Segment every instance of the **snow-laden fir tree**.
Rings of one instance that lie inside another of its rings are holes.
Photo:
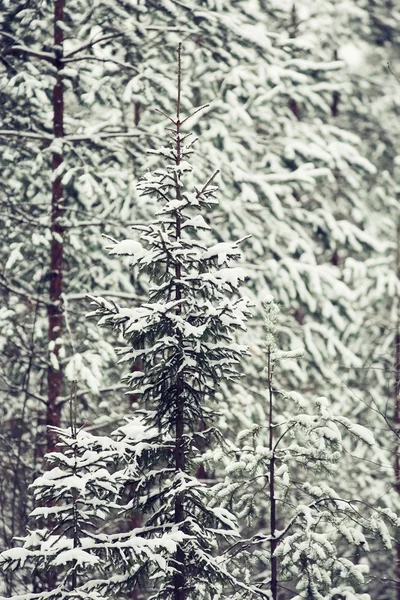
[[[18,577],[16,586],[21,598],[51,599],[97,597],[93,595],[87,596],[82,584],[89,581],[98,570],[101,563],[99,553],[104,550],[102,544],[99,551],[99,542],[103,539],[98,534],[98,528],[108,520],[117,500],[120,488],[110,472],[116,459],[124,454],[124,448],[106,437],[96,437],[76,425],[76,382],[74,382],[71,397],[71,423],[68,429],[54,428],[52,433],[57,441],[56,451],[46,454],[45,459],[49,468],[31,484],[36,507],[30,515],[31,525],[26,536],[18,540],[21,545],[5,551],[0,555],[0,565],[4,571],[32,572],[33,587],[27,589],[24,583],[30,579]]]
[[[120,525],[121,499],[126,489],[126,473],[124,467],[138,446],[143,453],[151,442],[154,432],[143,426],[139,419],[132,419],[115,433],[121,438],[116,440],[106,436],[95,436],[76,425],[76,415],[72,414],[71,426],[67,429],[54,428],[53,434],[58,441],[55,452],[47,453],[45,458],[50,467],[30,485],[37,505],[31,514],[32,526],[25,537],[17,539],[20,545],[0,553],[0,567],[5,571],[16,571],[19,575],[30,571],[31,577],[18,577],[15,585],[18,595],[10,597],[22,600],[59,600],[75,598],[83,600],[120,597],[122,589],[126,590],[126,596],[131,599],[137,599],[136,589],[131,584],[144,567],[162,570],[166,563],[165,557],[176,552],[177,542],[183,539],[181,532],[160,531],[156,539],[147,540],[141,529],[124,533],[106,533],[125,529]],[[32,585],[26,584],[31,579]]]
[[[370,448],[377,448],[372,432],[335,411],[326,397],[320,397],[311,403],[298,392],[288,392],[277,386],[275,369],[280,360],[295,360],[303,354],[303,350],[284,352],[278,348],[277,327],[279,308],[271,295],[264,301],[266,334],[265,343],[266,364],[264,383],[268,417],[268,422],[242,431],[238,436],[238,446],[232,446],[232,459],[226,466],[226,476],[215,488],[217,502],[225,501],[239,518],[248,518],[264,525],[244,543],[238,543],[230,549],[233,557],[242,555],[243,550],[249,553],[247,559],[254,570],[254,576],[260,589],[269,589],[273,599],[277,600],[286,588],[296,600],[317,600],[336,598],[367,600],[368,549],[379,540],[388,550],[392,548],[395,530],[400,524],[400,518],[382,503],[371,505],[368,497],[353,497],[343,493],[341,484],[336,492],[336,477],[340,475],[346,452],[345,438],[348,434],[354,439],[354,445],[363,444]],[[212,462],[213,452],[209,451],[205,460]],[[239,473],[245,478],[240,481]]]
[[[216,202],[215,173],[200,187],[190,185],[193,169],[188,160],[192,153],[193,140],[181,130],[189,118],[181,115],[181,56],[178,47],[178,89],[176,117],[168,117],[171,125],[171,143],[154,152],[163,159],[165,166],[147,174],[139,184],[139,190],[158,204],[156,215],[150,224],[133,227],[140,232],[139,240],[113,241],[110,253],[130,256],[132,268],[146,271],[150,279],[148,300],[136,308],[124,308],[101,298],[94,299],[101,326],[111,326],[121,332],[128,344],[119,350],[122,362],[140,361],[141,369],[125,377],[134,393],[140,396],[138,414],[148,433],[145,442],[139,437],[124,436],[124,441],[134,448],[125,473],[126,480],[135,490],[127,508],[140,511],[142,518],[142,537],[155,542],[161,533],[182,536],[173,555],[162,556],[142,566],[148,577],[147,587],[153,588],[152,598],[171,598],[177,600],[226,597],[236,586],[241,589],[243,598],[253,594],[250,586],[229,573],[228,564],[219,551],[220,544],[238,535],[236,519],[229,511],[210,502],[214,492],[196,478],[195,470],[200,461],[202,444],[221,443],[221,435],[214,425],[215,413],[213,402],[218,384],[238,378],[237,364],[247,349],[234,341],[235,332],[245,327],[248,303],[245,298],[230,298],[243,276],[243,269],[227,266],[231,259],[239,257],[238,243],[222,242],[207,246],[201,232],[209,230],[208,213]],[[132,581],[141,569],[132,564],[120,586]]]

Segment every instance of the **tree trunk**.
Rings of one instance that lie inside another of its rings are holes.
[[[51,238],[50,257],[50,287],[49,291],[50,301],[48,307],[48,334],[50,357],[47,373],[48,395],[46,418],[46,425],[60,426],[60,409],[57,402],[62,392],[62,374],[59,362],[59,352],[62,341],[63,323],[63,236],[64,232],[61,220],[64,214],[62,176],[59,174],[55,175],[56,170],[62,165],[63,159],[61,147],[57,147],[52,155],[52,170],[53,174],[50,225]],[[64,0],[54,0],[54,48],[56,59],[56,81],[53,90],[53,132],[55,138],[62,138],[64,134],[64,108],[62,68],[63,44],[63,31],[59,24],[64,21]],[[47,431],[47,451],[55,451],[55,442],[53,434]]]
[[[175,425],[175,468],[176,472],[184,472],[186,467],[184,441],[184,382],[180,373],[177,382]],[[186,584],[185,567],[185,553],[179,544],[176,554],[176,571],[173,579],[174,587],[174,600],[185,600],[186,594],[185,588]],[[178,86],[176,121],[176,157],[175,162],[178,167],[181,162],[180,112],[181,96],[181,44],[178,45]],[[184,499],[184,494],[180,493],[176,495],[175,503],[174,520],[177,525],[181,523],[185,520]],[[180,301],[182,297],[182,291],[180,281],[182,276],[180,264],[178,260],[175,265],[175,300]],[[181,236],[181,218],[179,212],[177,212],[175,224],[175,234],[177,243]],[[175,183],[176,199],[181,201],[181,190],[177,174],[175,174]],[[178,304],[176,313],[181,314],[181,304]],[[177,333],[180,338],[182,334],[178,329]]]
[[[400,311],[398,306],[398,313],[397,328],[395,338],[394,358],[395,360],[395,375],[394,398],[394,426],[396,435],[396,439],[394,451],[394,464],[395,486],[396,491],[400,496],[400,449],[399,445],[400,439]],[[400,600],[400,541],[396,540],[396,566],[395,570],[396,588],[396,599]],[[396,258],[397,276],[400,280],[400,223],[397,228],[397,256]]]
[[[129,519],[128,522],[128,527],[132,530],[140,527],[142,523],[141,515],[139,512],[135,511]],[[132,393],[127,396],[131,404],[133,410],[138,403],[140,395],[136,393]],[[137,586],[128,592],[127,597],[131,600],[139,600],[139,589]],[[136,486],[132,484],[128,486],[126,492],[127,496],[126,503],[128,503],[129,499],[135,494],[137,494]],[[131,366],[131,372],[141,371],[142,367],[141,359],[137,359]]]
[[[274,439],[273,416],[273,398],[272,379],[273,375],[272,371],[271,354],[271,350],[268,348],[268,364],[267,368],[268,372],[269,415],[269,449],[270,453],[269,470],[269,489],[270,511],[270,559],[271,581],[271,594],[272,600],[277,600],[278,581],[277,564],[277,558],[275,552],[277,546],[277,542],[275,538],[276,532],[276,510],[275,487],[275,464],[274,447],[273,443]]]

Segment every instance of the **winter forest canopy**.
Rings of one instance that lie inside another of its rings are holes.
[[[392,0],[0,0],[0,407],[0,597],[24,600],[400,600],[400,219],[398,182],[400,161],[400,4]]]

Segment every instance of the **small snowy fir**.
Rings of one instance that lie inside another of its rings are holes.
[[[93,314],[100,318],[100,325],[112,327],[123,335],[128,345],[118,350],[122,361],[137,365],[125,378],[133,393],[139,398],[137,416],[115,432],[116,439],[130,448],[126,464],[118,473],[119,480],[130,486],[132,493],[125,506],[126,511],[142,515],[142,538],[155,544],[153,556],[126,568],[120,589],[146,575],[151,584],[153,599],[180,598],[201,600],[223,597],[224,590],[239,589],[243,599],[259,596],[245,575],[231,569],[229,556],[222,550],[239,537],[237,520],[227,507],[214,505],[214,491],[196,478],[195,466],[200,464],[203,445],[218,447],[223,437],[214,425],[216,390],[222,382],[226,384],[239,378],[238,364],[249,351],[235,341],[236,332],[245,330],[251,302],[237,294],[237,287],[246,276],[242,269],[230,266],[231,261],[240,257],[239,241],[206,244],[203,231],[213,232],[209,222],[212,207],[217,204],[214,173],[198,188],[187,185],[195,178],[190,160],[194,146],[189,135],[181,133],[180,98],[176,117],[172,118],[172,133],[169,145],[151,153],[164,162],[155,172],[146,174],[137,186],[140,194],[148,197],[156,207],[154,218],[147,224],[132,228],[138,232],[138,240],[111,243],[110,252],[114,254],[129,254],[132,267],[146,273],[150,280],[148,297],[139,308],[124,308],[100,298],[92,298],[96,308]],[[114,535],[110,551],[121,548],[126,536]],[[160,542],[170,537],[170,547]]]

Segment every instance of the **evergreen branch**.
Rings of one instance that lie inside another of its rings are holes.
[[[69,58],[62,60],[63,64],[68,64],[81,61],[91,61],[103,63],[103,64],[110,63],[114,64],[124,69],[127,69],[133,71],[138,74],[139,70],[131,64],[122,62],[110,57],[103,58],[89,55],[81,55],[83,56]]]
[[[33,306],[37,304],[47,307],[50,303],[43,298],[39,296],[35,296],[27,291],[23,289],[16,288],[13,284],[9,283],[4,275],[0,274],[0,286],[4,289],[18,296],[23,298]]]
[[[150,136],[153,134],[150,134],[136,130],[134,131],[125,131],[105,133],[96,133],[88,135],[75,134],[71,135],[66,135],[62,138],[56,138],[63,140],[67,142],[91,142],[96,143],[96,142],[114,138],[139,138],[145,135]],[[1,130],[0,133],[1,136]]]
[[[44,142],[50,142],[55,138],[49,134],[42,134],[29,132],[25,132],[13,130],[0,130],[0,137],[15,137],[19,138],[26,139],[38,140]]]
[[[50,53],[37,51],[27,47],[20,45],[14,45],[16,46],[11,46],[2,50],[0,56],[4,56],[16,54],[43,60],[53,65],[57,64],[57,59],[54,55]]]
[[[66,60],[77,54],[82,51],[91,48],[96,45],[103,42],[119,38],[124,36],[124,33],[120,32],[118,33],[108,34],[96,39],[91,40],[91,41],[86,43],[72,51],[64,55],[63,60]]]
[[[128,390],[127,386],[122,384],[115,384],[115,385],[104,387],[99,389],[97,393],[100,395],[104,393],[111,392],[116,392],[124,390]],[[85,388],[81,389],[76,389],[76,397],[78,398],[84,396],[88,394],[93,394],[93,389],[89,388]],[[61,405],[70,401],[70,396],[59,397],[57,404]],[[92,427],[92,429],[94,428],[96,427]]]
[[[95,291],[90,294],[84,292],[82,293],[73,293],[64,295],[68,301],[74,301],[89,300],[87,299],[93,300],[93,298],[98,296],[103,297],[117,298],[134,300],[138,302],[142,301],[142,297],[136,294],[127,292],[109,291],[101,291],[97,292]]]

